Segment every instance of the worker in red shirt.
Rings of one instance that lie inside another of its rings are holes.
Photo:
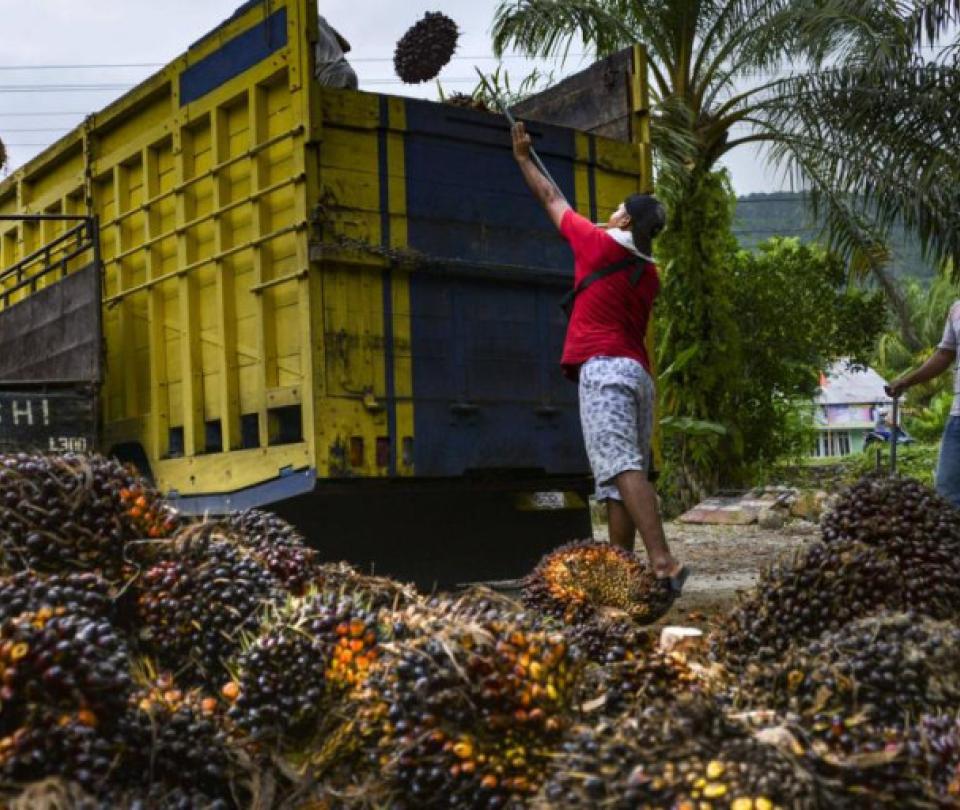
[[[578,382],[581,420],[588,457],[597,484],[596,499],[607,502],[610,541],[632,551],[638,529],[656,576],[667,583],[675,596],[680,593],[690,571],[671,555],[664,534],[654,487],[648,477],[655,396],[645,338],[659,284],[658,272],[651,258],[652,240],[665,226],[665,210],[653,195],[632,195],[613,213],[606,225],[596,225],[574,211],[558,188],[540,172],[531,157],[531,139],[521,122],[513,127],[513,151],[525,181],[573,250],[575,261],[574,286],[566,301],[570,316],[561,364],[565,374]]]

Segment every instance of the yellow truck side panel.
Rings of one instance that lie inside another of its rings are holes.
[[[103,332],[107,368],[101,394],[105,449],[142,445],[159,487],[184,494],[229,492],[276,478],[282,470],[314,468],[318,477],[414,475],[415,424],[412,289],[418,269],[399,259],[409,247],[407,101],[364,93],[324,90],[310,80],[317,11],[314,0],[247,2],[236,15],[143,84],[95,115],[0,185],[0,213],[78,213],[98,216],[103,270]],[[649,184],[639,173],[643,145],[618,144],[578,133],[574,165],[575,203],[581,213],[604,218],[625,196]],[[0,223],[0,269],[12,265],[67,227],[61,223]]]

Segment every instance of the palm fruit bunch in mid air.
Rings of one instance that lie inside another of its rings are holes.
[[[434,79],[451,59],[456,49],[459,37],[459,31],[455,22],[441,12],[427,12],[424,17],[406,32],[397,45],[394,57],[394,65],[396,73],[403,82],[410,84],[420,83]]]
[[[524,582],[523,601],[527,607],[556,617],[569,624],[580,624],[605,611],[620,611],[633,621],[642,624],[652,623],[664,615],[672,603],[669,583],[657,580],[638,555],[608,543],[589,541],[577,541],[563,546],[546,555]]]

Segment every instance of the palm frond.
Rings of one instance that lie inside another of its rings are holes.
[[[906,23],[909,31],[918,44],[936,45],[944,34],[960,22],[960,0],[918,0],[910,4],[913,8],[907,17]]]
[[[794,77],[781,83],[759,106],[754,114],[780,135],[769,155],[792,173],[799,185],[811,185],[815,197],[827,189],[855,200],[861,214],[875,222],[881,232],[899,219],[919,236],[926,253],[939,260],[960,258],[960,232],[955,226],[960,214],[960,157],[954,148],[960,137],[960,114],[954,100],[960,96],[960,68],[928,64],[831,70]]]
[[[636,41],[639,33],[630,10],[633,4],[625,0],[502,0],[495,12],[492,30],[494,51],[497,56],[512,48],[526,55],[544,57],[566,57],[573,45],[581,42],[599,57],[609,55]]]

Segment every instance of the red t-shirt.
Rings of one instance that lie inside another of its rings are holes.
[[[577,296],[567,330],[561,365],[566,375],[574,379],[578,377],[580,367],[589,359],[596,356],[625,357],[637,360],[650,372],[650,365],[645,340],[654,300],[659,292],[659,278],[655,265],[648,263],[641,279],[635,286],[630,283],[633,270],[627,269],[594,282]],[[575,285],[594,272],[633,255],[605,231],[574,211],[569,209],[562,218],[560,232],[573,249],[575,260]]]

